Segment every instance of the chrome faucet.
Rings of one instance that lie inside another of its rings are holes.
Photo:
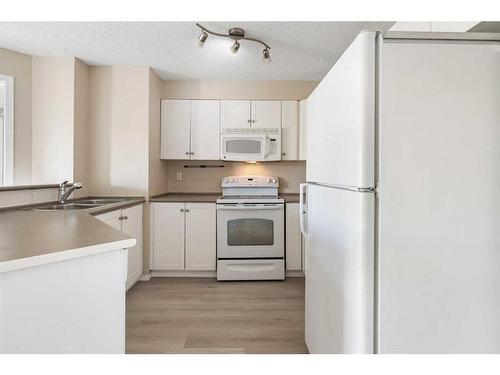
[[[59,204],[63,204],[71,194],[74,190],[79,189],[83,186],[80,182],[76,182],[70,183],[68,181],[64,181],[59,185],[58,192],[58,202]]]

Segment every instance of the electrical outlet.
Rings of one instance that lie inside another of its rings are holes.
[[[182,181],[182,172],[177,172],[176,176],[176,180],[178,181]]]

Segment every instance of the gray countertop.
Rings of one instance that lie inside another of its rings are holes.
[[[286,203],[298,203],[299,201],[299,197],[300,197],[299,193],[280,193],[279,195],[284,199]]]
[[[180,202],[197,203],[195,202],[204,203],[215,203],[218,198],[223,194],[221,193],[167,193],[160,195],[151,197],[149,202]],[[292,203],[299,202],[299,193],[280,193],[279,195],[284,198],[286,203]]]
[[[24,209],[12,209],[0,211],[0,272],[4,272],[97,253],[122,248],[127,248],[135,245],[136,240],[91,216],[144,203],[144,198],[129,198],[122,201],[86,210],[70,211],[36,211]]]

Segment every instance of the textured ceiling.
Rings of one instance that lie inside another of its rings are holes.
[[[262,39],[271,46],[272,63],[266,65],[262,60],[262,46],[242,40],[239,53],[233,56],[229,51],[231,40],[209,36],[204,48],[197,45],[199,30],[193,22],[8,22],[0,22],[0,47],[32,55],[63,56],[75,56],[91,65],[106,65],[123,64],[151,66],[163,79],[251,80],[320,80],[361,30],[387,30],[394,22],[200,22],[213,31],[224,33],[231,27],[239,26],[244,28],[248,36]]]

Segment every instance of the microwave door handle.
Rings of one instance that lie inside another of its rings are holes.
[[[266,134],[264,137],[264,159],[267,159],[270,154],[270,141],[268,136]]]

